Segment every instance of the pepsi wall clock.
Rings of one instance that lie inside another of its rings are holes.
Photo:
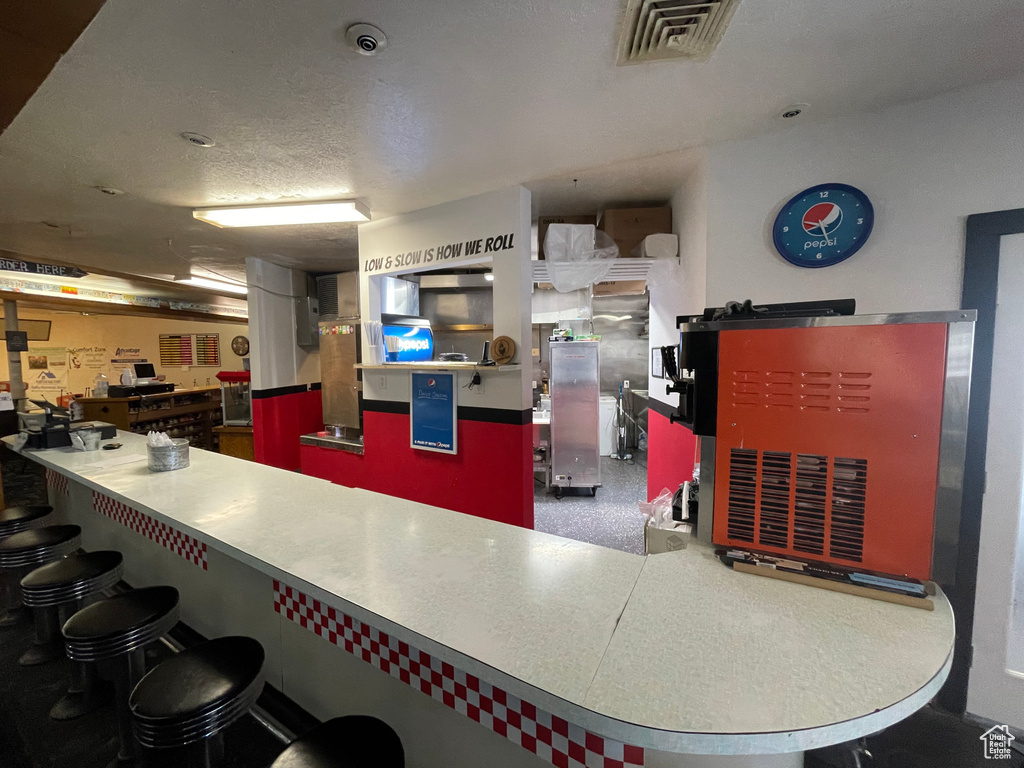
[[[858,251],[867,240],[872,230],[874,214],[872,204],[864,193],[855,187],[836,182],[812,187],[801,192],[785,203],[775,219],[773,230],[773,242],[780,255],[794,265],[809,268],[828,267],[843,261]]]

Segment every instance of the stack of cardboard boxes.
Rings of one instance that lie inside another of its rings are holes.
[[[671,207],[662,207],[615,209],[605,210],[598,219],[595,215],[542,217],[538,218],[539,258],[544,259],[543,243],[548,226],[553,223],[594,224],[597,220],[597,228],[607,233],[615,242],[619,250],[619,258],[628,258],[636,256],[638,247],[648,235],[672,233]],[[604,296],[613,295],[641,295],[647,287],[644,280],[601,282],[594,286],[594,295]]]

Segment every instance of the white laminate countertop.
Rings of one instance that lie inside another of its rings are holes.
[[[702,546],[646,557],[595,546],[193,449],[189,469],[152,474],[144,461],[104,469],[86,466],[128,453],[145,453],[145,437],[119,432],[124,447],[117,452],[25,451],[34,460],[197,536],[210,546],[334,604],[355,606],[355,615],[516,693],[581,726],[644,747],[702,754],[754,754],[801,750],[854,738],[897,722],[928,702],[948,674],[955,628],[949,604],[940,592],[934,613],[733,572]]]

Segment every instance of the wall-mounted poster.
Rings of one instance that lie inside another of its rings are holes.
[[[32,349],[28,356],[28,375],[24,377],[30,396],[43,395],[52,401],[68,390],[68,352],[66,347],[41,347]]]
[[[411,373],[411,447],[418,449],[457,455],[457,411],[455,375],[448,373]]]

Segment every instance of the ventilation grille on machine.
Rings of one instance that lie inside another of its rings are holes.
[[[729,540],[823,557],[828,549],[829,557],[856,562],[862,562],[866,503],[867,471],[866,460],[768,451],[734,448],[730,452],[727,533]]]
[[[339,313],[339,301],[338,280],[337,275],[325,275],[316,278],[319,315],[322,318],[328,318],[337,317]]]
[[[706,59],[718,45],[739,0],[707,0],[700,2],[689,0],[628,0],[620,36],[617,65],[624,65],[678,58],[695,60]]]

